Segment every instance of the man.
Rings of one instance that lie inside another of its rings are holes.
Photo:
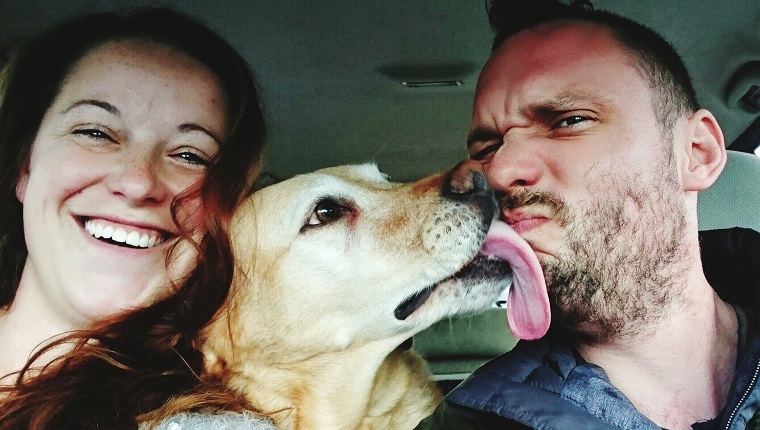
[[[478,79],[468,146],[470,157],[481,162],[492,185],[501,193],[502,218],[527,240],[537,254],[545,273],[553,310],[551,331],[540,341],[520,342],[514,350],[488,363],[448,396],[447,401],[421,428],[656,429],[744,428],[758,407],[760,393],[755,389],[760,345],[754,344],[753,310],[723,301],[705,276],[700,259],[700,241],[697,229],[697,193],[709,187],[722,171],[727,157],[722,133],[712,113],[699,108],[686,69],[672,47],[651,30],[616,15],[593,10],[585,0],[569,6],[550,0],[494,1],[489,14],[497,33],[492,54]]]

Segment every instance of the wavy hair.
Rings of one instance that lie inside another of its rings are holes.
[[[0,106],[0,277],[0,307],[12,304],[27,254],[22,223],[22,207],[15,195],[16,183],[22,168],[28,160],[35,135],[47,108],[53,103],[66,76],[78,60],[97,47],[112,41],[146,41],[168,47],[189,56],[204,65],[219,79],[228,105],[230,132],[210,166],[200,188],[175,198],[171,206],[173,219],[177,225],[177,209],[183,200],[200,195],[203,200],[206,235],[195,245],[199,253],[198,264],[172,295],[146,307],[115,316],[84,331],[70,333],[52,341],[30,359],[25,368],[18,373],[15,385],[0,388],[0,427],[11,429],[110,428],[135,428],[138,418],[162,406],[168,399],[193,393],[198,384],[203,361],[196,344],[197,334],[212,318],[226,299],[232,278],[233,262],[230,242],[226,228],[234,208],[250,192],[260,164],[265,136],[265,124],[254,79],[247,64],[229,44],[207,27],[188,17],[165,8],[149,8],[126,15],[102,13],[76,18],[42,34],[25,46],[12,61],[6,76],[4,97]],[[209,392],[187,407],[243,405],[235,395],[212,383],[207,388]],[[46,351],[61,345],[69,347],[70,351],[40,368],[40,359]],[[190,240],[189,232],[183,232],[184,239]]]

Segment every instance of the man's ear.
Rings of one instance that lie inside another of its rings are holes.
[[[721,173],[725,165],[727,157],[723,134],[717,121],[711,112],[701,108],[688,119],[687,132],[687,139],[684,143],[686,157],[682,174],[684,191],[701,191],[712,185]]]

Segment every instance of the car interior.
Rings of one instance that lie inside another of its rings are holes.
[[[326,166],[373,161],[394,181],[407,182],[447,168],[466,157],[465,142],[469,126],[472,99],[479,70],[488,58],[493,34],[486,17],[486,0],[416,0],[403,2],[331,0],[309,1],[228,0],[222,3],[193,0],[177,0],[168,5],[202,20],[232,43],[242,53],[254,71],[260,86],[269,129],[263,185]],[[726,167],[716,184],[699,196],[699,227],[704,230],[738,227],[760,230],[760,58],[760,1],[734,0],[729,5],[707,0],[594,0],[595,7],[624,15],[651,27],[670,41],[682,56],[690,72],[701,104],[718,118],[730,153]],[[482,314],[443,321],[414,337],[414,348],[428,360],[430,369],[445,391],[450,389],[485,361],[511,348],[517,340],[509,333],[504,308],[497,305]],[[106,10],[128,10],[157,2],[145,0],[98,1],[92,0],[46,0],[24,1],[0,0],[0,67],[8,62],[14,49],[39,30],[59,20],[82,13]]]

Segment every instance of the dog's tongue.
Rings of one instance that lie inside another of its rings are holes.
[[[483,254],[505,260],[510,264],[513,272],[513,278],[512,285],[508,292],[507,305],[507,319],[513,334],[520,339],[532,340],[542,337],[548,330],[550,323],[550,307],[544,277],[538,259],[526,241],[521,237],[507,224],[496,219],[492,224],[487,234],[485,243],[481,250]]]

